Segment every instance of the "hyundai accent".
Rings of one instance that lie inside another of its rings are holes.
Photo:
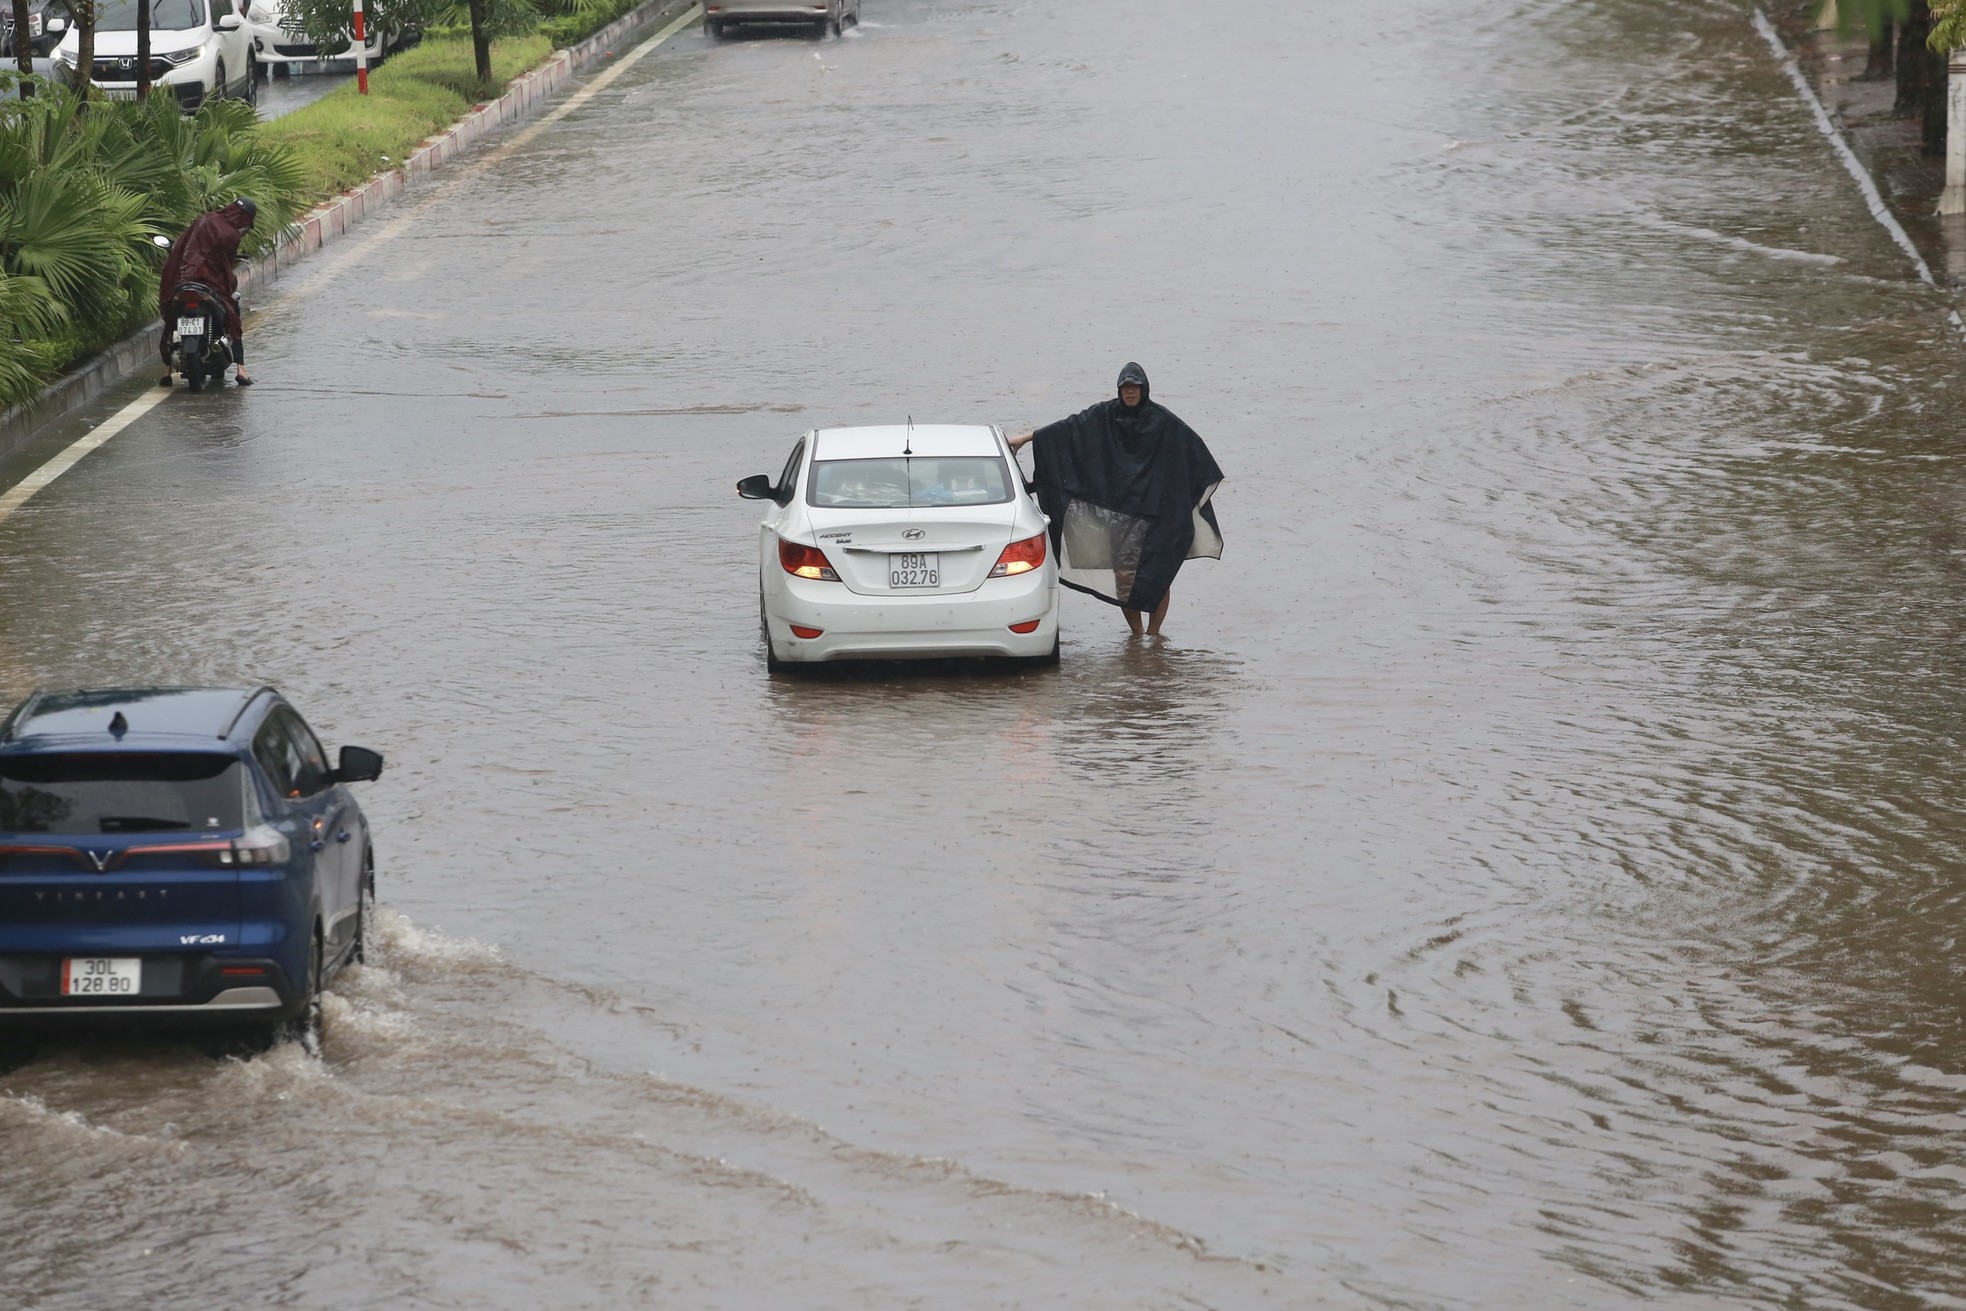
[[[1044,517],[1028,491],[1000,430],[991,426],[909,426],[818,429],[797,441],[777,481],[760,473],[738,483],[738,495],[769,503],[758,533],[760,613],[768,667],[849,659],[982,656],[1054,661],[1059,651],[1058,576]]]

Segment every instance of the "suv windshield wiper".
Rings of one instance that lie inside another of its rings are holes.
[[[107,834],[114,833],[189,829],[191,825],[187,822],[169,819],[139,816],[101,816],[99,820],[100,832]]]

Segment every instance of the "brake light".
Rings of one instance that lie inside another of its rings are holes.
[[[221,976],[244,977],[265,977],[268,972],[264,967],[235,966],[237,967],[221,967]]]
[[[825,581],[839,581],[839,577],[832,567],[825,553],[817,547],[801,545],[781,538],[779,542],[779,553],[782,566],[788,573],[807,579]]]
[[[823,635],[823,630],[800,625],[794,624],[789,626],[796,637],[807,640],[815,639]]]
[[[288,839],[276,830],[262,826],[251,830],[219,853],[219,864],[226,866],[268,866],[284,864],[290,859],[291,849]]]
[[[1029,634],[1036,631],[1042,622],[1041,618],[1009,625],[1010,631],[1021,634]]]
[[[1032,537],[1011,543],[1003,551],[987,577],[994,578],[1016,575],[1036,570],[1042,566],[1046,557],[1047,534],[1041,533]]]

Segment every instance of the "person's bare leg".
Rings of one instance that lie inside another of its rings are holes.
[[[1159,636],[1162,624],[1168,609],[1171,598],[1171,589],[1168,590],[1149,617],[1145,632],[1146,636]]]
[[[1143,636],[1143,612],[1122,606],[1122,612],[1129,627],[1132,636],[1137,638]]]

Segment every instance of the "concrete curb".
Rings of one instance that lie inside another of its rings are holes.
[[[261,289],[323,247],[343,238],[365,219],[382,211],[412,187],[497,130],[531,115],[545,101],[567,86],[574,76],[657,25],[667,23],[694,6],[698,0],[646,0],[639,7],[572,47],[555,52],[545,63],[516,78],[498,100],[481,104],[440,134],[425,139],[399,167],[378,174],[303,215],[273,251],[239,271],[240,292]],[[142,368],[157,369],[157,337],[162,322],[152,321],[45,388],[37,397],[0,414],[0,457],[27,445],[40,430]]]

